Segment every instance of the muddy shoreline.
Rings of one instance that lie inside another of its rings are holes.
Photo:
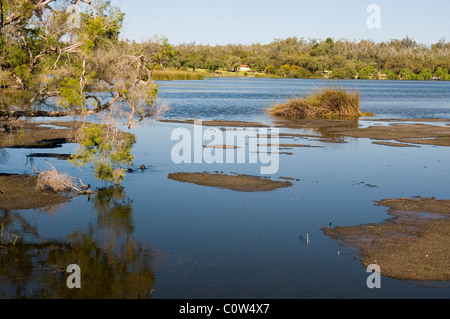
[[[73,121],[59,121],[43,122],[15,121],[14,123],[8,124],[4,124],[0,130],[0,148],[29,149],[56,149],[67,143],[75,142],[78,131],[82,126],[83,122]],[[37,181],[38,177],[34,175],[8,174],[0,173],[0,209],[11,210],[40,209],[50,209],[58,206],[71,200],[70,196],[62,194],[49,190],[37,190]],[[51,158],[55,158],[61,160],[66,160],[71,158],[71,154],[63,154],[46,152],[29,154],[25,156],[32,158],[38,157]]]
[[[425,281],[450,281],[450,200],[441,200],[433,198],[399,198],[397,199],[385,199],[375,202],[375,205],[383,206],[388,208],[388,214],[393,217],[386,219],[383,223],[330,228],[321,228],[324,234],[356,250],[361,256],[361,261],[365,267],[371,264],[379,265],[383,276],[404,280]]]
[[[375,202],[376,205],[387,207],[391,217],[382,223],[330,228],[322,228],[323,233],[347,246],[355,248],[361,254],[361,262],[365,265],[376,263],[381,267],[383,275],[394,278],[421,281],[450,280],[450,204],[450,200],[439,200],[432,198],[400,198]],[[384,123],[362,127],[358,122],[347,120],[312,120],[290,121],[278,120],[274,122],[274,127],[314,130],[318,135],[308,134],[281,133],[281,138],[297,138],[334,143],[346,143],[346,138],[366,138],[383,147],[419,147],[423,145],[450,146],[450,126],[448,120],[432,119],[412,119],[392,120],[369,120],[374,122],[379,121]],[[62,122],[32,123],[24,122],[19,126],[11,128],[4,127],[0,134],[0,148],[56,148],[62,144],[73,141],[81,124],[76,122]],[[49,191],[41,192],[36,190],[36,176],[26,175],[0,174],[0,209],[23,209],[44,208],[70,201],[69,197]],[[270,191],[291,186],[294,179],[289,177],[281,177],[282,181],[259,177],[236,174],[204,173],[171,173],[167,178],[180,182],[244,192]],[[208,126],[241,127],[270,127],[264,124],[253,122],[219,121],[205,121],[201,124]],[[42,152],[33,156],[66,159],[70,158],[70,154],[61,154]],[[282,143],[278,147],[311,147],[305,144]],[[214,145],[209,147],[228,149],[237,147],[233,145]],[[166,120],[166,122],[194,125],[194,121],[174,121]]]
[[[37,181],[38,177],[33,175],[0,174],[0,209],[9,210],[19,210],[43,208],[44,209],[59,205],[70,201],[71,197],[67,196],[48,190],[41,191],[37,189]]]
[[[311,129],[317,132],[317,136],[307,134],[281,133],[280,137],[286,138],[293,137],[317,138],[320,142],[341,143],[345,143],[344,138],[365,138],[373,140],[375,144],[394,147],[420,147],[421,145],[450,146],[450,123],[443,125],[437,125],[450,121],[445,119],[375,119],[368,119],[368,118],[352,120],[324,119],[292,120],[288,120],[276,118],[273,122],[273,126],[278,128],[301,129]],[[265,124],[256,122],[236,121],[210,120],[201,122],[205,126],[230,127],[251,127],[255,128],[262,127],[271,127]],[[194,120],[175,120],[167,119],[160,122],[187,124],[194,124]],[[372,125],[365,127],[361,127],[361,123],[368,122],[374,122],[387,123],[384,125]]]
[[[426,281],[450,281],[450,200],[440,200],[433,198],[419,198],[408,199],[403,198],[375,201],[375,205],[387,207],[390,217],[382,223],[330,228],[322,228],[323,233],[347,246],[356,249],[360,255],[362,264],[366,267],[372,263],[380,266],[382,275],[403,280]],[[346,143],[348,138],[364,138],[381,147],[412,147],[419,148],[425,145],[445,147],[450,146],[450,124],[448,119],[366,119],[358,121],[350,120],[319,120],[321,119],[291,121],[276,119],[273,127],[312,130],[318,134],[281,133],[279,138],[292,138],[334,143]],[[264,123],[240,122],[234,127],[265,127]],[[231,122],[215,121],[207,121],[205,126],[229,126]],[[278,146],[300,147],[308,145],[283,143]],[[186,120],[184,124],[194,124]],[[190,182],[197,183],[194,177]],[[215,178],[210,176],[212,182]]]
[[[18,121],[12,124],[4,124],[0,131],[0,148],[21,148],[52,149],[61,147],[62,144],[74,142],[76,138],[78,131],[83,125],[84,123],[76,121],[56,121],[39,123],[26,121]]]

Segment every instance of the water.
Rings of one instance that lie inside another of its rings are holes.
[[[372,144],[368,139],[348,139],[346,144],[323,143],[312,139],[285,140],[287,143],[307,143],[321,148],[295,148],[289,151],[294,155],[280,155],[279,172],[271,178],[286,176],[300,179],[290,187],[268,192],[245,193],[178,182],[167,178],[168,173],[214,171],[259,175],[259,165],[243,164],[174,164],[171,159],[171,150],[176,142],[171,140],[173,130],[182,126],[192,131],[191,125],[151,121],[150,125],[134,130],[138,141],[134,149],[136,169],[144,163],[149,169],[128,174],[121,190],[106,190],[90,197],[82,196],[51,210],[28,210],[3,213],[3,220],[9,219],[18,233],[31,242],[50,242],[54,245],[31,247],[25,252],[2,253],[2,265],[7,271],[0,275],[0,296],[56,297],[63,298],[86,296],[127,298],[150,295],[155,298],[449,298],[449,283],[403,281],[382,277],[382,289],[370,289],[365,285],[368,274],[359,261],[359,253],[324,235],[320,227],[342,226],[379,222],[388,217],[386,208],[375,206],[373,201],[388,198],[420,196],[448,199],[450,165],[448,159],[450,154],[447,147],[423,146],[419,148],[390,148]],[[264,108],[293,95],[301,94],[330,82],[321,80],[237,79],[220,78],[201,81],[173,81],[160,83],[160,101],[172,108],[164,117],[257,121],[271,124],[273,119],[264,113]],[[450,82],[334,81],[335,85],[361,89],[362,110],[376,113],[377,118],[450,118]],[[36,150],[9,149],[0,164],[3,172],[30,173],[33,167],[47,169],[46,159],[58,169],[80,178],[97,188],[105,185],[92,179],[89,169],[80,170],[61,160],[36,158],[31,163],[23,155]],[[81,266],[83,288],[74,292],[65,287],[65,266],[75,262]],[[73,151],[77,145],[68,144],[54,152],[67,153]],[[286,132],[307,133],[311,131],[285,129]]]
[[[371,81],[337,80],[331,81],[325,80],[283,79],[262,79],[242,78],[238,79],[220,78],[214,78],[206,81],[192,81],[188,84],[178,81],[160,82],[160,99],[172,108],[165,116],[171,117],[213,119],[244,120],[254,119],[252,120],[271,121],[263,113],[265,108],[293,96],[301,95],[322,87],[327,87],[331,85],[358,90],[361,92],[361,110],[374,112],[378,118],[450,118],[450,86],[449,82],[431,81]]]

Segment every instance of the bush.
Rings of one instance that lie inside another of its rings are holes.
[[[305,97],[295,97],[288,100],[287,102],[274,105],[268,109],[268,113],[271,115],[284,117],[292,119],[308,119],[319,118],[326,119],[353,118],[370,114],[360,112],[360,95],[359,91],[352,91],[342,88],[323,88],[312,92],[311,94]]]

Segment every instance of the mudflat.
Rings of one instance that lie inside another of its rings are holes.
[[[422,198],[411,198],[385,199],[375,202],[375,205],[381,205],[389,208],[388,212],[392,217],[379,224],[367,224],[345,227],[321,228],[325,234],[357,250],[361,255],[361,261],[366,267],[371,264],[376,264],[380,266],[382,275],[398,279],[422,281],[439,281],[450,280],[450,200],[441,200],[433,198]]]
[[[37,181],[38,177],[33,175],[28,175],[0,174],[0,209],[11,210],[31,209],[38,208],[45,208],[61,204],[70,200],[70,196],[65,196],[50,190],[41,191],[37,189]]]
[[[62,144],[74,141],[78,131],[84,123],[76,121],[59,121],[38,123],[26,121],[17,121],[11,124],[4,124],[0,132],[0,148],[29,148],[50,149],[60,147]]]
[[[199,185],[214,187],[232,189],[230,190],[246,192],[271,191],[280,188],[292,186],[292,183],[288,181],[275,181],[265,178],[255,176],[241,175],[230,175],[214,173],[187,173],[180,172],[176,173],[169,173],[168,178],[177,181],[191,183]]]
[[[302,129],[311,129],[317,131],[319,135],[314,136],[323,142],[338,143],[346,143],[341,139],[346,137],[359,138],[368,138],[374,140],[380,145],[396,147],[420,147],[420,145],[450,146],[450,125],[442,123],[450,121],[443,119],[389,119],[385,120],[379,119],[314,119],[292,120],[280,119],[278,118],[273,121],[273,126],[279,128]],[[209,120],[201,122],[203,126],[234,127],[269,127],[268,125],[256,122],[235,121]],[[168,119],[159,121],[166,122],[189,124],[194,124],[194,120],[173,120]],[[282,133],[279,137],[314,137],[313,135],[301,134],[290,134]],[[371,125],[367,127],[361,127],[360,124],[364,121],[371,121],[380,123],[380,125]]]

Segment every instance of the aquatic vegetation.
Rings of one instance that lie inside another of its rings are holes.
[[[205,74],[197,72],[182,71],[168,70],[153,70],[152,76],[153,80],[165,81],[172,80],[204,80],[205,76]]]
[[[268,109],[268,113],[275,116],[279,116],[294,119],[312,119],[314,118],[329,119],[352,118],[370,115],[369,113],[364,113],[360,111],[360,92],[350,90],[343,88],[338,88],[332,87],[330,88],[321,88],[314,91],[310,95],[299,97],[294,97],[283,103],[276,104]]]

